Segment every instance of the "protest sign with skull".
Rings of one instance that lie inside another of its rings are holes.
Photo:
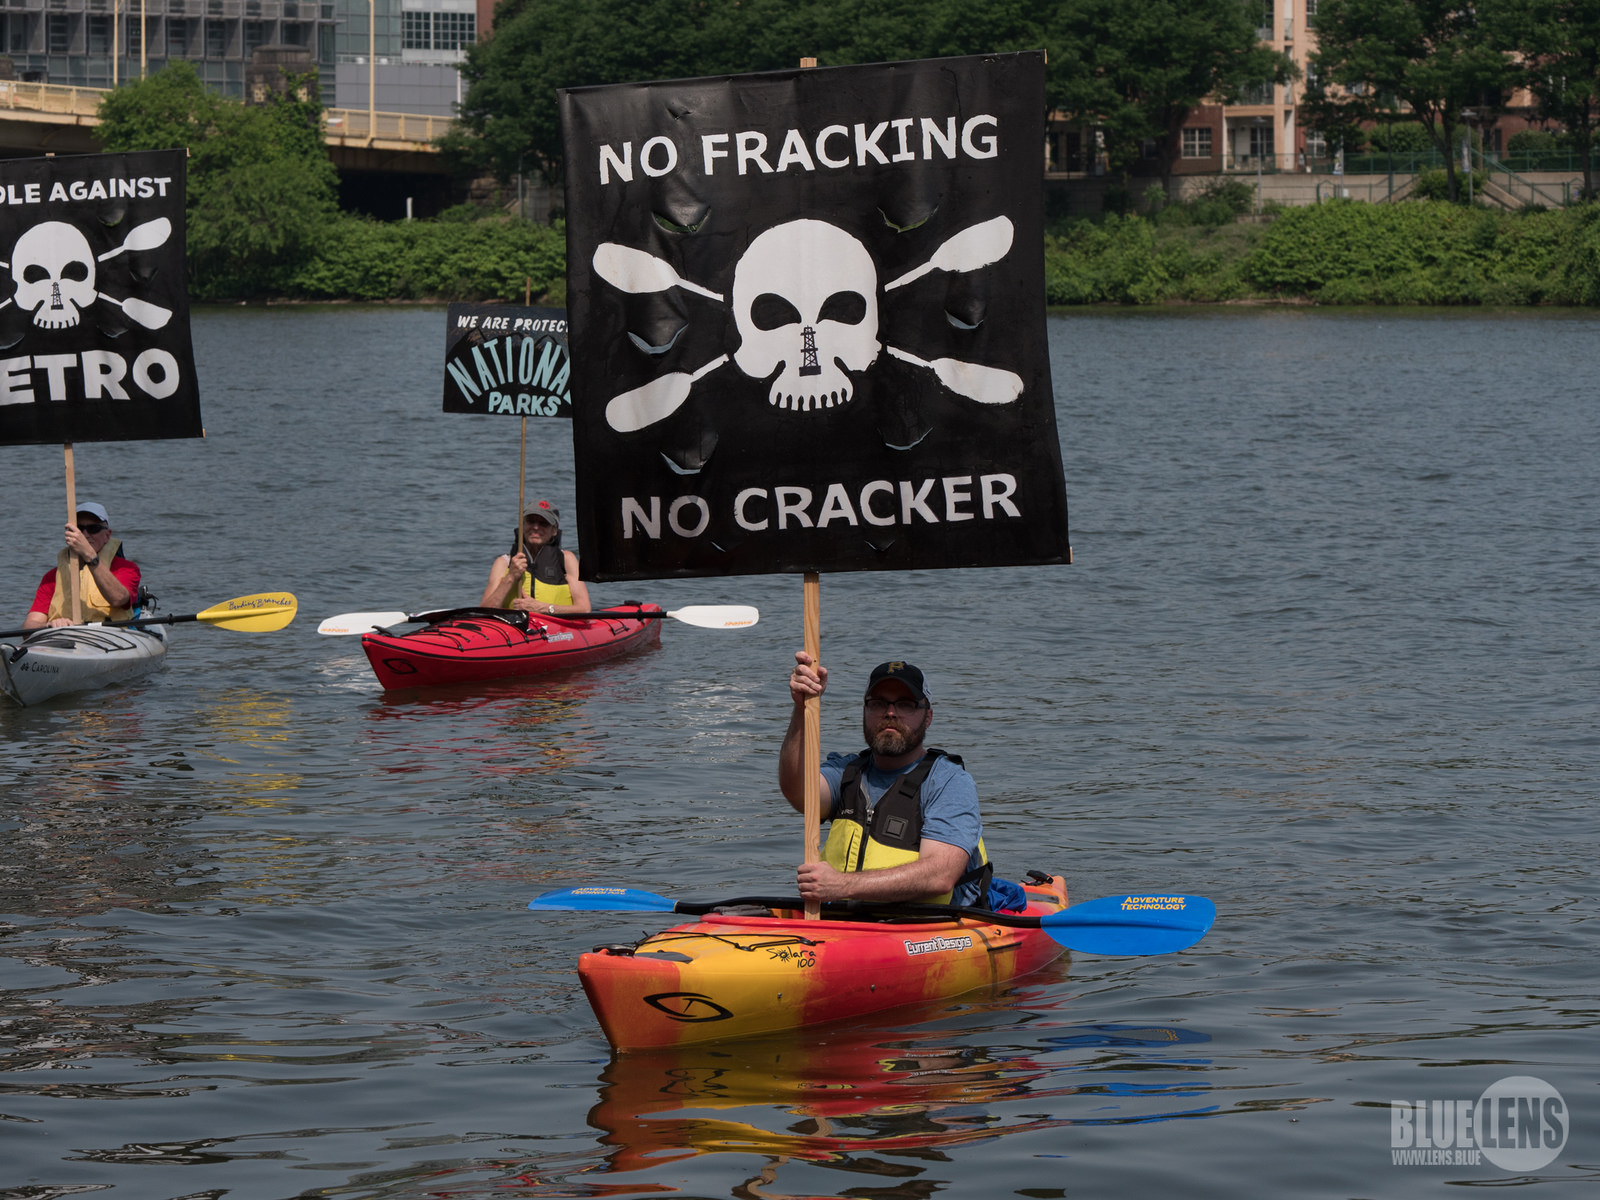
[[[1043,329],[1042,219],[1043,55],[1031,53],[571,90],[561,93],[567,165],[568,260],[580,538],[595,578],[1067,562],[1065,494]]]
[[[0,444],[91,441],[200,436],[202,432],[189,332],[184,252],[184,154],[183,150],[14,160],[0,165],[0,270],[11,283],[0,309]]]

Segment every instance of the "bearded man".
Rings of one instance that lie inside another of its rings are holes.
[[[959,757],[923,744],[934,714],[922,671],[908,662],[890,660],[871,671],[863,703],[863,729],[868,748],[854,755],[831,753],[821,768],[821,816],[831,823],[821,862],[800,865],[797,878],[801,896],[808,901],[865,900],[879,902],[919,902],[981,906],[987,901],[990,867],[984,845],[976,784]],[[828,673],[801,650],[788,682],[794,708],[780,753],[778,780],[781,791],[797,811],[804,811],[803,716],[806,698],[825,692]]]

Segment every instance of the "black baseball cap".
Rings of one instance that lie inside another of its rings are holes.
[[[886,679],[895,679],[905,684],[920,703],[928,704],[929,698],[925,691],[924,675],[920,669],[909,663],[899,660],[882,663],[871,672],[865,694],[870,695],[874,687],[880,682]]]
[[[555,528],[560,529],[560,510],[548,500],[540,499],[524,511],[523,516],[524,520],[534,516],[545,521]]]

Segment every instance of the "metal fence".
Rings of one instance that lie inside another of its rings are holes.
[[[366,109],[331,108],[325,111],[324,122],[326,137],[364,142],[371,140],[409,143],[417,149],[433,149],[434,140],[454,126],[455,120],[450,117],[384,112],[371,113]]]
[[[103,89],[8,80],[0,80],[0,108],[23,111],[96,118],[100,102],[108,92]]]

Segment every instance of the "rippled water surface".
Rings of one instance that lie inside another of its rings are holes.
[[[1005,872],[1057,868],[1080,900],[1123,890],[1183,890],[1215,899],[1217,927],[1189,952],[1153,959],[1069,958],[1007,990],[786,1039],[614,1058],[576,984],[576,954],[666,924],[654,915],[528,914],[526,899],[550,887],[609,882],[694,898],[788,890],[802,835],[771,779],[788,703],[783,674],[801,630],[799,579],[772,577],[595,586],[597,599],[756,603],[763,622],[741,634],[666,627],[659,650],[538,683],[385,695],[353,641],[316,636],[323,615],[474,601],[516,515],[517,422],[440,414],[441,311],[202,311],[194,319],[207,439],[77,446],[78,497],[102,499],[168,613],[192,612],[242,592],[294,590],[302,617],[276,635],[178,626],[166,670],[142,684],[0,713],[0,1062],[0,1197],[424,1197],[1419,1196],[1454,1185],[1600,1182],[1596,1036],[1596,505],[1600,482],[1600,318],[1568,314],[1227,311],[1072,315],[1049,325],[1077,565],[1057,568],[824,577],[823,651],[846,687],[828,697],[825,742],[855,743],[853,688],[877,660],[905,655],[928,669],[939,743],[962,753],[981,783],[989,849]],[[1565,1099],[1562,1153],[1538,1170],[1394,1163],[1395,1102],[1469,1100],[1511,1075],[1540,1078]],[[0,622],[16,625],[57,546],[64,498],[59,447],[0,448]],[[573,511],[569,429],[531,421],[530,489]]]

